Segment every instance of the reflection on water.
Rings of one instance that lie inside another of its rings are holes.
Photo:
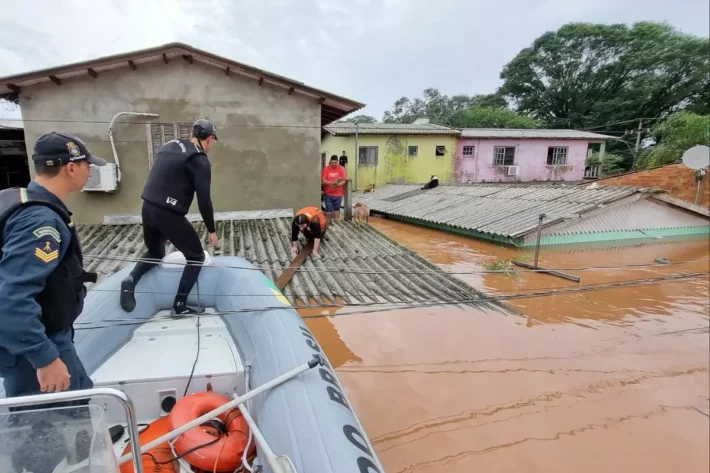
[[[306,321],[330,357],[388,473],[421,472],[432,473],[482,471],[528,472],[675,471],[706,473],[710,468],[710,406],[708,278],[699,279],[513,301],[509,303],[530,319],[444,307],[413,309],[310,320]],[[653,263],[655,257],[667,257],[671,262],[696,261],[651,268],[570,272],[583,278],[579,284],[546,275],[522,272],[515,276],[479,273],[459,276],[475,287],[493,294],[523,293],[535,289],[572,287],[708,270],[710,254],[707,240],[672,244],[648,245],[622,249],[542,251],[540,265],[550,268],[562,268]],[[376,228],[452,272],[478,270],[497,259],[514,257],[518,251],[395,222],[370,219]]]

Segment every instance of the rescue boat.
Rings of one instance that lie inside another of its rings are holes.
[[[320,345],[281,291],[259,269],[241,257],[207,257],[187,304],[207,308],[200,316],[170,317],[170,310],[185,262],[181,253],[175,251],[143,277],[135,290],[136,310],[127,314],[119,304],[120,283],[133,267],[127,266],[88,291],[83,311],[75,323],[75,347],[95,385],[93,389],[0,399],[0,472],[14,472],[30,447],[34,452],[56,450],[56,438],[62,438],[62,449],[51,462],[54,473],[213,472],[385,473],[354,408]],[[12,406],[31,406],[80,398],[90,399],[85,418],[67,416],[68,407],[8,413],[5,408]],[[89,432],[83,448],[78,445],[81,432]]]

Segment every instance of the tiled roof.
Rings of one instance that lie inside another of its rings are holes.
[[[396,124],[374,123],[360,124],[357,127],[358,134],[367,135],[388,135],[405,134],[410,135],[414,134],[425,135],[459,135],[460,131],[455,129],[433,124]],[[326,131],[336,136],[341,136],[354,135],[356,131],[355,124],[347,122],[336,122],[324,127]]]
[[[445,273],[439,268],[414,252],[396,243],[370,226],[356,227],[353,223],[338,221],[328,229],[328,240],[322,244],[320,260],[308,259],[286,287],[284,294],[294,304],[311,305],[343,302],[347,304],[394,303],[410,303],[479,298],[482,294],[454,276]],[[276,281],[291,261],[289,252],[291,218],[262,218],[221,220],[217,222],[218,245],[212,254],[243,257],[261,269],[271,280]],[[129,223],[117,225],[98,224],[78,226],[88,271],[98,272],[100,281],[136,260],[145,251],[141,224]],[[475,302],[484,309],[509,313],[507,306],[496,302]],[[202,222],[193,223],[203,240],[207,242],[207,231]],[[171,246],[167,251],[175,251]]]
[[[617,137],[582,131],[563,129],[510,129],[488,128],[465,128],[461,130],[461,138],[477,139],[494,138],[502,139],[506,138],[515,139],[563,139],[598,140],[617,139]]]
[[[416,221],[497,236],[502,240],[520,237],[535,231],[538,223],[538,216],[542,213],[546,214],[545,224],[577,218],[582,214],[639,193],[648,192],[646,188],[626,187],[601,187],[590,189],[579,186],[506,184],[444,185],[430,190],[417,192],[415,186],[390,184],[377,189],[374,193],[355,193],[353,201],[362,201],[373,211],[396,217],[402,217]],[[407,197],[399,199],[402,194]]]

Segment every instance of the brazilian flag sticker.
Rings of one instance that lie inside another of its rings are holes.
[[[290,307],[291,306],[290,302],[283,294],[275,285],[273,281],[272,281],[261,272],[261,276],[262,276],[274,295],[275,295],[277,299],[285,305]]]

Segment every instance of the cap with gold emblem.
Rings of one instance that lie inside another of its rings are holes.
[[[61,166],[73,162],[84,160],[97,166],[103,166],[107,164],[107,161],[99,157],[92,155],[83,142],[74,136],[67,134],[55,132],[51,132],[43,135],[38,138],[35,144],[32,158],[35,163],[40,163],[50,167]]]

